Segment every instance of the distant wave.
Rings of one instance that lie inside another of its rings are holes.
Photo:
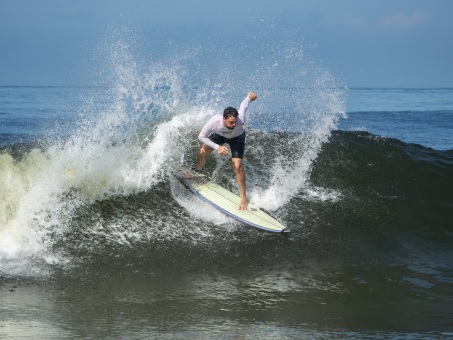
[[[348,114],[361,114],[365,115],[380,114],[384,113],[389,114],[389,113],[394,114],[408,115],[416,113],[420,114],[420,113],[425,115],[430,114],[453,114],[453,110],[425,110],[421,111],[417,110],[400,110],[392,111],[384,110],[378,111],[372,110],[362,111],[364,110],[361,110],[357,111],[348,111]]]

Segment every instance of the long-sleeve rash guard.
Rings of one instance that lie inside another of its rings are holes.
[[[219,145],[210,140],[208,136],[212,133],[215,133],[226,138],[230,139],[239,136],[244,132],[245,116],[250,100],[247,96],[242,102],[238,111],[238,115],[237,119],[236,126],[231,130],[227,128],[223,125],[223,114],[218,114],[214,116],[205,124],[200,133],[198,137],[199,141],[216,150],[219,148]]]

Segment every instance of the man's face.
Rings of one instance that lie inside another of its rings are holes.
[[[226,119],[223,119],[224,125],[227,128],[231,130],[233,130],[234,129],[236,125],[237,119],[236,117],[231,116]]]

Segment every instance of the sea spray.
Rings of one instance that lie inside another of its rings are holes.
[[[228,51],[235,50],[233,46],[215,49],[216,56],[212,58],[219,64],[219,69],[203,79],[205,86],[198,87],[199,92],[207,94],[204,99],[216,104],[213,108],[219,113],[227,106],[237,106],[248,91],[258,92],[258,99],[251,104],[247,113],[246,124],[248,128],[244,162],[246,169],[248,198],[259,206],[269,210],[276,210],[288,201],[303,188],[309,188],[311,193],[324,188],[310,188],[310,175],[311,165],[321,150],[323,143],[327,142],[332,130],[337,128],[339,119],[346,116],[346,99],[347,89],[338,82],[327,70],[320,66],[304,52],[303,48],[293,43],[272,44],[268,43],[256,45],[251,44],[243,46],[245,52],[233,55]],[[211,171],[215,180],[222,181],[225,176],[231,177],[230,183],[235,187],[234,175],[228,176],[229,161],[214,155],[216,166]],[[291,132],[293,137],[272,141],[273,146],[265,150],[259,144],[263,134],[269,131]],[[260,58],[249,60],[248,55],[259,55]],[[248,159],[254,159],[254,165],[249,164]],[[228,65],[223,67],[225,59],[229,61]],[[210,56],[212,51],[203,51]]]
[[[69,232],[74,212],[81,207],[119,195],[128,195],[146,190],[165,178],[165,165],[173,156],[171,150],[178,150],[171,142],[179,139],[173,135],[185,123],[183,119],[171,119],[177,111],[178,100],[176,70],[159,64],[152,67],[148,74],[140,76],[129,55],[123,45],[119,44],[118,51],[123,57],[114,60],[116,83],[105,91],[101,91],[106,97],[100,106],[94,105],[100,102],[87,97],[87,106],[81,110],[83,114],[70,138],[54,141],[42,150],[25,151],[23,155],[15,160],[7,152],[1,155],[1,173],[2,191],[0,238],[0,260],[7,259],[37,257],[49,260],[52,254],[52,245],[59,242]]]
[[[269,160],[270,172],[270,179],[268,187],[251,193],[250,197],[265,209],[276,210],[284,204],[302,189],[310,187],[310,173],[313,162],[317,157],[324,143],[328,141],[331,131],[336,128],[340,117],[345,117],[345,103],[343,99],[344,90],[332,87],[332,79],[328,74],[322,79],[317,81],[317,86],[308,91],[301,91],[303,95],[307,96],[316,101],[316,105],[310,102],[310,110],[308,111],[299,105],[294,108],[295,116],[299,116],[298,128],[294,122],[288,125],[287,131],[299,130],[291,139],[285,139],[286,143],[277,145],[278,150],[273,160]]]
[[[312,164],[321,150],[323,144],[328,141],[331,131],[336,128],[341,117],[346,118],[346,98],[347,90],[326,70],[315,63],[303,50],[290,44],[290,46],[273,47],[264,53],[251,77],[257,86],[258,100],[251,105],[248,114],[248,124],[252,131],[259,130],[257,134],[248,134],[245,157],[248,186],[248,197],[257,205],[269,210],[276,210],[287,202],[302,189],[310,187],[310,172]],[[291,132],[284,139],[272,141],[273,145],[271,149],[264,150],[260,147],[257,135],[266,131]],[[261,158],[258,168],[246,164],[248,157],[255,159]]]
[[[255,69],[251,66],[220,68],[207,75],[195,68],[197,55],[189,53],[191,60],[140,62],[133,56],[127,43],[120,39],[110,43],[102,82],[109,85],[92,90],[80,110],[79,120],[74,123],[69,136],[52,141],[40,150],[26,151],[13,160],[7,152],[1,153],[2,181],[7,183],[2,194],[8,198],[2,205],[0,258],[2,271],[29,272],[30,259],[38,259],[43,262],[64,264],[72,260],[68,252],[90,251],[97,252],[100,247],[111,245],[132,246],[138,242],[155,242],[164,238],[196,243],[213,234],[209,227],[213,224],[229,222],[209,213],[202,215],[189,212],[198,206],[190,203],[180,212],[174,199],[182,201],[177,195],[162,201],[160,197],[165,194],[171,173],[188,162],[193,162],[199,145],[195,138],[206,120],[227,106],[237,106],[248,91],[256,91],[259,99],[250,106],[247,121],[247,145],[245,162],[249,197],[258,205],[270,210],[278,209],[308,184],[311,165],[344,109],[344,91],[338,88],[329,73],[317,67],[300,51],[272,49]],[[215,180],[235,182],[229,159],[212,156],[208,166]],[[132,218],[128,211],[130,205],[139,207]],[[214,52],[200,49],[196,53],[206,53],[204,59]],[[277,138],[279,132],[291,132],[283,139]],[[240,64],[245,55],[239,56],[234,63]],[[18,189],[11,195],[15,185]]]

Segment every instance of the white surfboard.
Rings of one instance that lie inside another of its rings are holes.
[[[288,233],[289,229],[284,225],[257,207],[252,204],[247,204],[247,210],[239,210],[238,208],[240,200],[240,197],[226,189],[210,181],[204,177],[200,177],[186,178],[176,175],[179,181],[193,193],[203,200],[210,204],[227,215],[247,225],[271,232],[282,233]]]

